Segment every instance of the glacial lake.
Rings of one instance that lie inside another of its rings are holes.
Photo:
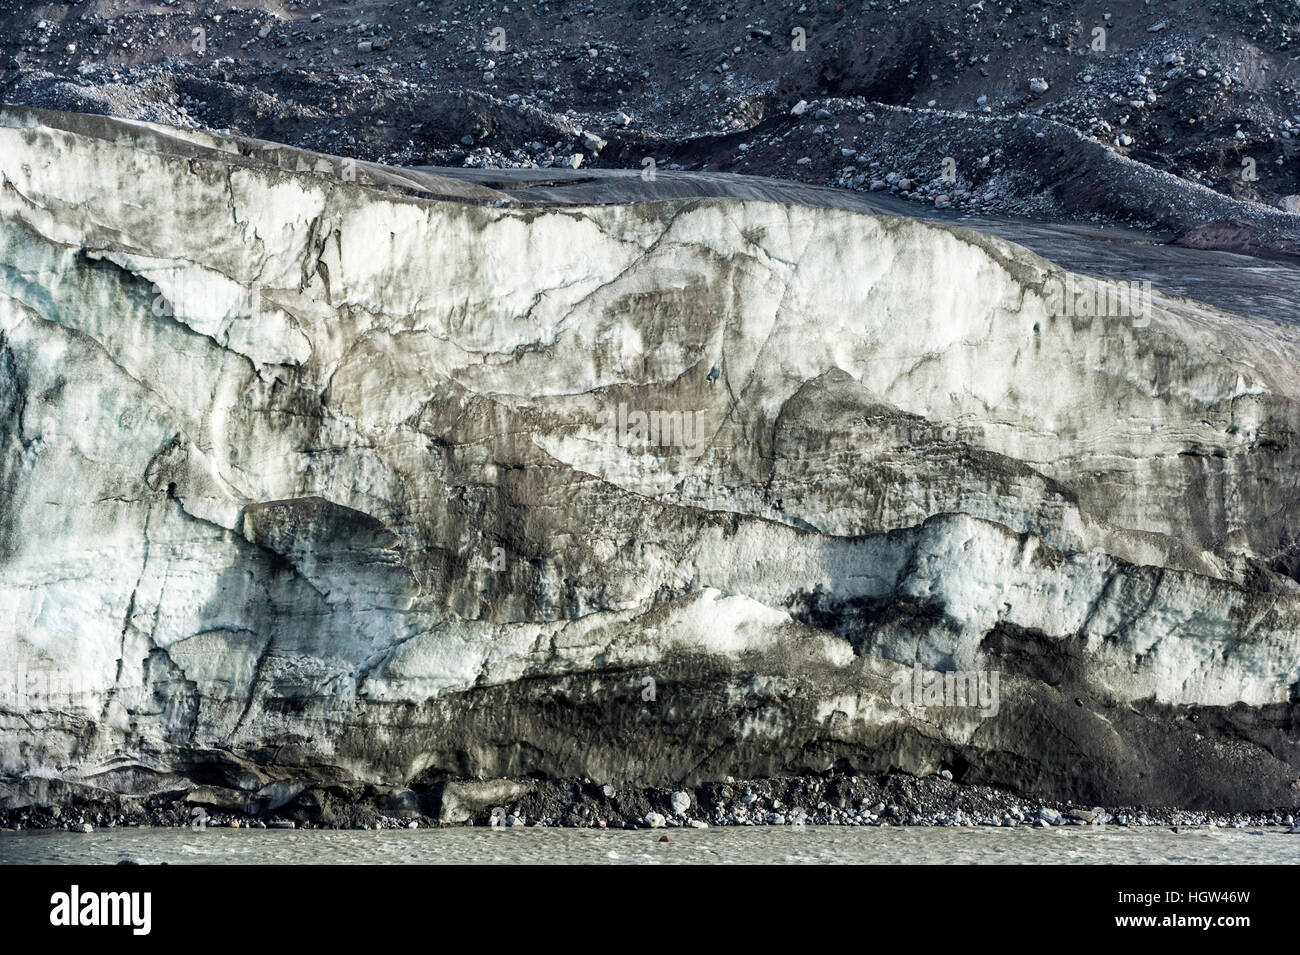
[[[116,864],[127,859],[143,864],[454,864],[662,864],[885,863],[924,864],[1300,864],[1300,835],[1270,829],[1138,829],[1071,827],[1053,829],[814,827],[810,826],[610,831],[579,829],[530,829],[352,830],[108,829],[85,834],[62,831],[0,832],[0,864]]]

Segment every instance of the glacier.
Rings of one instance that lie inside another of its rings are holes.
[[[1107,300],[1108,279],[1070,273],[1007,239],[954,225],[794,203],[720,197],[580,205],[535,201],[429,172],[396,171],[215,133],[6,106],[0,113],[0,719],[0,799],[22,800],[40,780],[135,795],[209,784],[257,797],[321,783],[415,787],[469,777],[580,777],[650,786],[735,777],[839,771],[933,773],[1064,799],[1223,808],[1300,805],[1300,330],[1155,290],[1141,318],[1060,309],[1063,282]],[[999,673],[996,712],[894,703],[889,690],[913,667]]]

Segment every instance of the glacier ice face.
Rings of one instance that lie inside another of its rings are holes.
[[[1049,293],[1062,271],[1012,243],[961,229],[837,210],[724,199],[581,207],[521,204],[490,194],[433,196],[364,175],[357,181],[263,144],[97,119],[7,109],[0,117],[0,646],[0,774],[62,777],[135,792],[194,778],[252,791],[290,779],[414,784],[459,775],[567,774],[657,784],[758,773],[958,767],[963,778],[1067,797],[1230,806],[1290,804],[1300,797],[1295,714],[1300,651],[1295,475],[1300,467],[1300,336],[1290,329],[1156,294],[1146,317],[1058,315]],[[914,665],[1000,671],[998,714],[892,703],[890,681]]]

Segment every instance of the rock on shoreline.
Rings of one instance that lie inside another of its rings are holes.
[[[993,787],[963,784],[936,776],[831,774],[717,782],[691,788],[617,787],[585,779],[537,780],[515,779],[453,780],[420,789],[310,785],[282,804],[262,809],[232,791],[207,786],[146,797],[127,797],[83,786],[61,790],[62,804],[0,808],[0,829],[87,831],[129,827],[292,829],[418,829],[462,826],[625,829],[780,825],[1043,828],[1071,826],[1255,828],[1296,826],[1296,812],[1285,808],[1233,813],[1138,806],[1083,806],[1022,796]]]

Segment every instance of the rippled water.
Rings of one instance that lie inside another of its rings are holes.
[[[296,863],[408,864],[435,863],[586,863],[615,864],[740,863],[962,863],[1003,864],[1300,863],[1300,836],[1264,830],[1101,829],[1074,827],[1047,830],[975,828],[953,828],[731,827],[703,830],[669,829],[667,843],[659,842],[664,830],[612,831],[564,829],[511,829],[464,828],[416,831],[242,830],[214,829],[204,831],[161,829],[103,830],[88,834],[61,831],[0,833],[0,863],[115,863],[127,859],[147,864]]]

